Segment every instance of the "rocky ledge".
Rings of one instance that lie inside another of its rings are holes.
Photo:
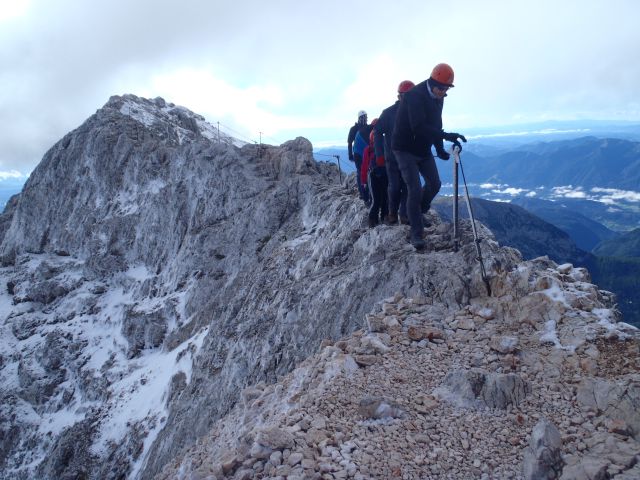
[[[523,263],[493,281],[494,297],[475,298],[468,306],[444,316],[431,297],[409,298],[398,294],[380,303],[366,318],[367,328],[334,343],[326,340],[320,351],[275,384],[260,383],[243,391],[242,401],[191,449],[164,469],[157,479],[211,480],[216,479],[442,479],[606,479],[628,480],[640,478],[640,391],[639,334],[637,329],[616,321],[616,311],[610,308],[610,296],[590,283],[587,271],[567,264],[558,266],[544,257]]]

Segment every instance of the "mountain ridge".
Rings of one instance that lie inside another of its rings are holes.
[[[335,166],[314,162],[311,142],[301,137],[278,146],[241,144],[221,136],[198,115],[160,99],[149,100],[127,95],[113,97],[93,116],[54,145],[0,218],[0,276],[5,287],[0,293],[3,316],[0,326],[0,473],[4,479],[52,478],[153,479],[186,449],[196,444],[238,405],[260,399],[262,393],[250,391],[253,385],[275,384],[326,343],[335,343],[365,327],[375,334],[344,352],[360,355],[363,363],[385,349],[389,327],[421,327],[427,317],[449,337],[450,330],[478,347],[466,326],[491,305],[526,335],[527,348],[513,357],[533,368],[526,355],[564,356],[565,347],[578,352],[582,361],[597,356],[587,344],[605,339],[634,347],[637,331],[619,322],[611,295],[591,284],[587,272],[544,259],[525,265],[518,251],[497,245],[489,229],[478,223],[490,283],[501,299],[487,297],[468,220],[461,222],[461,250],[453,252],[451,224],[430,214],[426,250],[418,254],[406,240],[406,227],[366,228],[365,210],[354,189],[339,182]],[[378,308],[407,313],[372,327],[372,311]],[[476,353],[490,376],[503,366],[481,347]],[[615,445],[614,454],[635,443],[635,418],[625,428],[624,446]],[[629,372],[620,371],[606,381],[628,385]],[[578,467],[590,459],[591,445],[584,455],[573,451]],[[420,319],[408,320],[407,305],[419,306]],[[232,474],[264,478],[264,470],[239,474],[234,460]],[[386,307],[383,299],[393,297],[397,306]],[[499,325],[491,321],[483,336]],[[559,298],[562,288],[572,294]],[[586,335],[577,335],[584,324]]]
[[[203,135],[196,116],[163,101],[115,96],[100,110],[49,150],[19,195],[3,215],[0,252],[7,291],[1,294],[5,312],[2,351],[2,430],[15,432],[2,443],[4,471],[12,478],[59,478],[65,475],[84,475],[94,478],[118,477],[151,478],[173,455],[205,433],[212,422],[233,407],[244,384],[259,380],[272,381],[292,368],[325,338],[336,338],[357,328],[372,304],[398,290],[417,295],[434,289],[444,310],[468,301],[482,285],[471,249],[453,255],[446,240],[448,226],[434,224],[428,255],[416,255],[400,229],[367,230],[361,204],[353,192],[338,183],[336,168],[313,162],[311,144],[302,137],[279,146],[236,145]],[[146,114],[138,119],[131,116],[130,101]],[[141,399],[151,395],[155,400],[146,406]],[[430,280],[424,272],[432,272],[439,280]],[[127,411],[129,401],[139,406]],[[335,298],[335,291],[349,299]],[[13,417],[11,409],[24,413]]]

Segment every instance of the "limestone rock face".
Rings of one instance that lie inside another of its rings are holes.
[[[13,478],[60,478],[151,478],[183,448],[191,445],[238,402],[242,390],[261,381],[271,383],[294,368],[326,339],[337,339],[360,328],[372,306],[395,293],[429,299],[429,307],[442,314],[468,304],[471,298],[485,295],[468,223],[462,225],[461,251],[451,251],[450,226],[434,217],[425,253],[416,253],[406,240],[406,227],[365,229],[365,209],[352,190],[339,183],[335,168],[313,161],[311,144],[301,137],[279,146],[244,145],[220,134],[200,116],[160,99],[148,100],[128,95],[111,98],[103,108],[51,148],[0,220],[0,250],[3,311],[0,362],[0,467]],[[512,269],[520,259],[516,251],[499,248],[485,228],[478,226],[486,240],[483,247],[489,274]],[[385,348],[383,339],[370,339],[356,355],[380,355]],[[67,461],[71,444],[78,462]]]
[[[606,379],[585,378],[577,387],[577,400],[583,408],[600,411],[610,419],[610,430],[619,433],[633,436],[636,440],[640,441],[640,373],[635,376],[614,381]]]

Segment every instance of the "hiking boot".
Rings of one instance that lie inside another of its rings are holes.
[[[377,219],[368,217],[368,226],[369,228],[373,228],[378,225]]]
[[[416,250],[421,250],[425,248],[426,247],[426,243],[422,237],[422,235],[412,233],[410,237],[410,243],[413,245]]]
[[[385,219],[385,223],[388,225],[396,225],[398,222],[398,216],[399,215],[390,213],[390,214],[387,215]]]
[[[400,216],[399,219],[400,224],[405,225],[410,225],[410,222],[408,217],[404,216]]]

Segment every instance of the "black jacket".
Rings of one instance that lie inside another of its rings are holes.
[[[392,105],[382,111],[374,128],[375,153],[377,158],[383,156],[386,158],[394,156],[391,150],[391,137],[393,133],[396,115],[399,104],[398,100]]]
[[[356,122],[351,128],[349,132],[348,139],[348,151],[349,159],[353,161],[353,144],[356,139],[356,136],[359,132],[366,146],[369,142],[369,135],[373,127],[372,125],[365,123]]]
[[[406,151],[418,156],[431,155],[431,146],[435,145],[437,149],[442,149],[442,119],[443,99],[435,99],[430,95],[428,81],[426,79],[404,94],[398,107],[392,139],[392,149],[402,151]]]
[[[348,136],[348,156],[350,160],[353,160],[353,153],[352,149],[353,143],[359,127],[361,125],[357,122],[350,128]]]

